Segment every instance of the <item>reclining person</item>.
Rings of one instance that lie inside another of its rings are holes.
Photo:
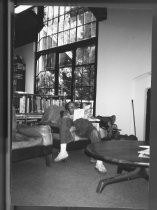
[[[91,140],[91,143],[94,143],[102,141],[97,130],[92,124],[89,120],[81,118],[74,121],[73,122],[73,118],[75,106],[74,102],[70,102],[65,105],[65,109],[66,109],[62,114],[59,124],[60,136],[60,151],[58,155],[54,160],[56,162],[58,162],[64,159],[68,158],[67,145],[70,142],[75,140],[74,136],[75,134],[80,137],[85,137]],[[95,167],[99,172],[106,173],[107,171],[102,161],[98,160],[96,160],[96,164]]]

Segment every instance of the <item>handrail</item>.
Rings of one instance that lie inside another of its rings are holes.
[[[65,96],[61,95],[49,95],[33,94],[22,92],[14,92],[13,97],[13,106],[15,107],[16,113],[17,114],[42,113],[51,105],[55,105],[64,106],[66,102],[66,100]]]

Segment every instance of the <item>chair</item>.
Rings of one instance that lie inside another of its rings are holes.
[[[12,122],[12,149],[11,158],[12,162],[15,162],[38,157],[43,156],[45,157],[46,165],[46,166],[50,166],[52,161],[52,152],[53,140],[50,126],[48,125],[43,125],[29,126],[25,125],[21,126],[22,125],[17,125],[15,113],[15,109],[13,107]]]

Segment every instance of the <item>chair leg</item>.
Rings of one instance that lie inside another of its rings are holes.
[[[46,166],[50,167],[52,164],[52,154],[49,154],[45,156]]]

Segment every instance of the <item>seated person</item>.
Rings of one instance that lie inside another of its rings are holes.
[[[65,109],[66,109],[62,114],[59,124],[60,136],[60,151],[58,155],[54,160],[56,162],[58,162],[64,159],[68,158],[67,145],[69,142],[74,141],[75,138],[72,137],[75,135],[76,133],[76,135],[81,137],[85,137],[91,140],[91,143],[101,142],[101,139],[96,128],[95,128],[89,120],[81,118],[74,121],[73,122],[73,118],[75,106],[74,102],[70,102],[65,105]],[[102,161],[98,160],[96,160],[96,164],[95,167],[99,172],[106,173],[106,169]]]

